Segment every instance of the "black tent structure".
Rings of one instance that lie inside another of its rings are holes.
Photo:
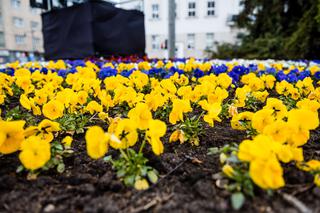
[[[45,55],[46,60],[69,59],[82,59],[87,57],[96,56],[108,57],[111,56],[123,56],[134,55],[143,56],[145,53],[145,37],[144,14],[136,10],[126,10],[114,7],[113,4],[99,0],[92,0],[69,7],[49,11],[42,14],[43,31]]]

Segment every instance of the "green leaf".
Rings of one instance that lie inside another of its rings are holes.
[[[44,170],[42,171],[47,171],[51,168],[49,164],[48,163],[40,169]]]
[[[128,149],[128,152],[130,156],[136,156],[138,154],[134,151],[136,150],[130,149]]]
[[[84,129],[82,128],[80,128],[76,130],[76,133],[79,134],[84,133]]]
[[[17,173],[19,173],[23,171],[24,170],[24,166],[22,165],[21,165],[17,167],[16,172]]]
[[[126,173],[125,169],[120,169],[122,170],[118,170],[117,173],[117,177],[123,177],[127,174]]]
[[[52,160],[52,164],[54,165],[58,165],[60,162],[60,160],[56,157],[55,156]]]
[[[105,157],[104,156],[103,161],[108,162],[112,160],[112,156],[110,155],[109,155]]]
[[[235,163],[239,162],[238,158],[236,157],[238,156],[232,155],[227,159],[227,162],[231,163]]]
[[[246,178],[243,183],[243,189],[246,194],[252,197],[254,197],[254,187],[251,179],[250,178],[248,174],[248,177],[244,177]]]
[[[230,145],[226,145],[220,149],[220,152],[227,153],[230,149]]]
[[[231,197],[231,202],[233,209],[238,210],[242,207],[245,201],[245,195],[244,197],[243,193],[239,192],[235,193],[233,193]]]
[[[140,168],[140,172],[141,176],[146,176],[147,174],[147,169],[149,169],[145,166],[143,166]]]
[[[54,147],[56,149],[62,151],[64,149],[62,144],[55,144]]]
[[[158,176],[156,174],[153,170],[149,171],[147,174],[148,178],[151,182],[155,184],[158,180]]]
[[[57,170],[58,173],[63,173],[65,170],[65,164],[64,163],[60,163],[59,165],[58,163]]]
[[[135,182],[135,176],[133,175],[129,175],[131,176],[126,176],[124,179],[124,181],[125,185],[129,186],[133,186]]]
[[[219,148],[217,147],[211,147],[213,148],[209,148],[208,153],[208,155],[214,155],[219,153]]]

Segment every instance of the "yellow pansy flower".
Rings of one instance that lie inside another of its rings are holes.
[[[63,116],[64,106],[60,101],[52,100],[45,104],[44,104],[42,109],[43,113],[44,116],[52,120],[54,120]]]
[[[108,149],[108,143],[110,139],[110,138],[109,134],[105,133],[101,127],[97,126],[91,126],[87,131],[85,136],[87,152],[90,157],[94,159],[97,159],[102,157],[107,153]]]
[[[50,147],[50,143],[46,141],[45,141],[40,138],[36,136],[32,136],[23,141],[23,142],[21,146],[21,153],[19,154],[19,158],[25,168],[32,170],[34,170],[38,169],[42,167],[50,160],[51,154]]]
[[[1,119],[0,124],[0,153],[5,154],[9,154],[18,151],[22,142],[24,139],[24,131],[23,126],[25,125],[25,121],[2,121]]]

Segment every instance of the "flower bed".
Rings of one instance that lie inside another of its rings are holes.
[[[320,180],[319,139],[320,65],[310,62],[270,61],[252,61],[240,60],[228,61],[184,59],[175,61],[157,60],[138,60],[134,62],[126,60],[51,61],[46,63],[7,64],[0,69],[1,93],[0,150],[3,176],[18,182],[26,180],[38,184],[41,177],[52,177],[77,180],[82,168],[93,177],[86,177],[91,185],[85,186],[85,192],[91,194],[91,199],[98,197],[93,195],[110,191],[116,193],[127,191],[139,197],[132,201],[128,197],[119,204],[117,211],[126,209],[129,202],[144,201],[136,190],[156,191],[160,194],[166,192],[156,203],[146,207],[148,210],[171,199],[170,194],[161,182],[170,181],[170,176],[185,167],[182,172],[195,171],[200,177],[188,178],[185,186],[199,187],[199,194],[209,200],[210,194],[217,203],[225,192],[231,199],[229,208],[227,200],[225,206],[206,206],[210,203],[193,205],[224,211],[241,208],[245,204],[244,210],[258,211],[259,207],[251,204],[254,199],[268,194],[288,201],[293,198],[282,192],[293,186],[295,190],[305,187],[305,192],[314,191],[319,194]],[[56,207],[47,200],[38,207],[42,210]],[[173,175],[174,185],[184,184],[177,175]],[[6,191],[19,190],[14,186],[4,185]],[[108,180],[111,186],[100,186],[103,178]],[[301,175],[300,186],[295,182],[297,174]],[[11,203],[2,196],[7,194],[5,189],[1,198],[4,203]],[[130,205],[130,211],[145,210]],[[298,201],[295,197],[292,205],[299,209]],[[179,198],[178,206],[172,206],[171,211],[178,207],[184,198]],[[206,192],[203,187],[221,191]],[[315,202],[313,209],[320,208],[319,202]],[[82,203],[80,209],[84,210],[87,206]],[[188,211],[196,208],[189,204]]]

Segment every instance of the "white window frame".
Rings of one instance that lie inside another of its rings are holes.
[[[191,18],[195,18],[197,15],[197,2],[194,0],[189,0],[187,6],[187,17]]]
[[[12,18],[13,22],[13,25],[18,28],[20,28],[24,27],[24,22],[23,18],[18,17],[14,17]]]
[[[39,22],[35,21],[31,21],[30,23],[31,29],[38,29],[39,27]]]
[[[24,35],[15,35],[15,43],[18,45],[24,45],[26,42],[26,36]]]
[[[151,46],[152,50],[159,50],[160,48],[160,36],[158,35],[152,35],[151,38]]]
[[[187,49],[190,50],[194,50],[195,48],[196,39],[196,35],[194,33],[190,33],[188,34],[187,35]]]
[[[31,13],[34,15],[39,15],[40,13],[39,9],[37,8],[30,8]]]
[[[32,45],[34,49],[38,49],[39,45],[40,45],[41,39],[37,37],[32,37]]]
[[[11,7],[17,9],[21,7],[21,0],[11,0],[10,4],[11,2]]]
[[[151,7],[151,19],[159,19],[160,17],[160,11],[159,13],[160,9],[160,5],[158,4],[152,4]]]
[[[212,49],[214,46],[214,33],[206,33],[206,49]]]
[[[207,3],[207,16],[215,16],[216,14],[216,1],[214,0],[208,0]]]

